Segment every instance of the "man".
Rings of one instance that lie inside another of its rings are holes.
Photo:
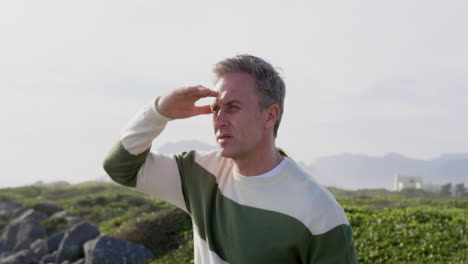
[[[193,218],[195,263],[266,263],[357,263],[351,227],[343,210],[330,193],[305,172],[291,159],[275,147],[275,140],[283,111],[285,88],[284,82],[274,68],[261,58],[249,55],[240,55],[220,62],[214,66],[216,91],[200,86],[180,88],[165,96],[158,97],[137,114],[123,131],[120,140],[110,152],[104,163],[104,168],[114,181],[167,201],[186,211]],[[207,153],[192,151],[169,156],[150,152],[152,141],[159,135],[170,120],[187,118],[203,114],[213,114],[214,133],[220,150]],[[195,106],[195,101],[207,97],[215,97],[213,105]]]

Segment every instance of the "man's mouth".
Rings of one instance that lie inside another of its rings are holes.
[[[232,136],[228,134],[221,134],[216,137],[216,138],[218,142],[218,143],[222,145],[227,143],[233,139],[233,136]]]

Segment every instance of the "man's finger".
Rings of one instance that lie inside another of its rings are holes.
[[[190,94],[190,95],[198,98],[211,97],[216,97],[218,96],[218,92],[215,91],[200,85],[198,86],[194,86],[188,87],[186,88],[186,92]]]
[[[198,86],[199,88],[197,95],[197,96],[202,97],[216,97],[218,96],[218,92],[202,86]]]
[[[203,106],[199,106],[195,107],[195,111],[197,115],[207,114],[211,114],[212,112],[211,107],[210,105],[207,105]]]

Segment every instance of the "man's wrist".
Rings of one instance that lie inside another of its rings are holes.
[[[153,103],[153,108],[157,116],[158,116],[163,120],[168,122],[169,121],[174,120],[166,116],[160,112],[158,107],[158,103],[161,98],[161,96],[159,96],[157,97],[156,98]]]

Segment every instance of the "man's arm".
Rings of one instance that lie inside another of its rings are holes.
[[[322,234],[313,235],[309,235],[304,244],[300,248],[302,263],[307,264],[357,264],[357,256],[352,233],[352,227],[348,224],[341,224]]]
[[[104,169],[114,181],[120,184],[131,187],[135,187],[139,190],[172,203],[186,210],[181,189],[180,177],[178,168],[174,157],[150,152],[152,141],[162,132],[168,121],[172,119],[185,118],[202,114],[206,114],[211,112],[208,106],[195,106],[194,104],[198,99],[209,96],[215,96],[217,93],[201,86],[196,86],[177,89],[168,95],[154,100],[140,111],[128,124],[122,132],[118,141],[111,150],[105,159],[103,165]]]
[[[114,181],[120,184],[130,187],[136,187],[137,179],[137,173],[149,155],[152,142],[162,131],[170,119],[160,114],[157,110],[156,106],[158,98],[147,105],[133,117],[133,118],[122,131],[119,139],[110,151],[104,161],[103,166],[105,170]]]

